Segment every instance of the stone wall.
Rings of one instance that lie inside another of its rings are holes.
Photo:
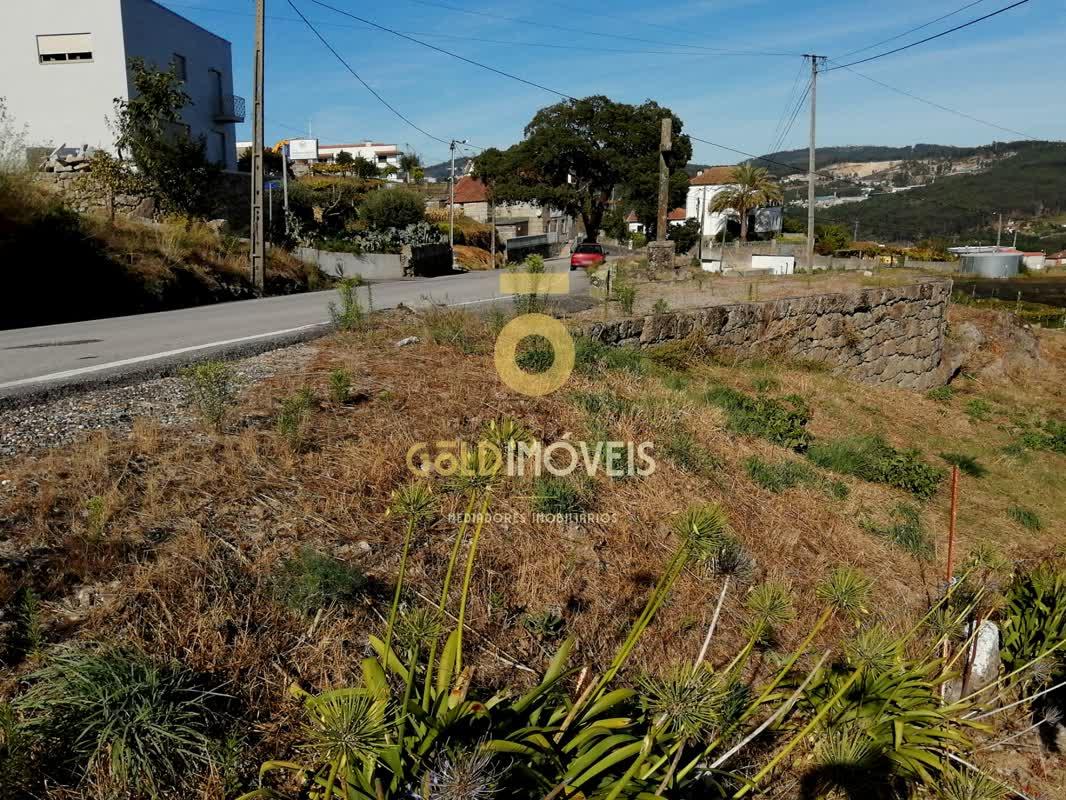
[[[367,280],[396,280],[406,277],[431,277],[451,273],[453,256],[451,247],[446,244],[428,244],[424,245],[404,245],[399,254],[365,253],[354,253],[322,250],[310,247],[297,247],[294,252],[300,258],[316,265],[329,276],[350,277],[357,275]]]
[[[862,289],[851,293],[808,296],[757,303],[726,305],[584,325],[581,333],[609,344],[648,347],[693,336],[701,338],[714,353],[737,355],[770,355],[792,360],[824,362],[835,372],[860,381],[923,390],[944,382],[939,368],[943,355],[951,281],[937,280],[903,287]]]

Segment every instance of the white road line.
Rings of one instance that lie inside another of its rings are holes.
[[[324,321],[291,328],[181,348],[75,369],[57,372],[4,383],[0,383],[0,390],[9,389],[36,383],[42,383],[85,375],[106,370],[157,360],[192,352],[295,333],[330,324]],[[510,298],[515,295],[504,296],[449,304],[451,306],[463,306],[496,301]]]

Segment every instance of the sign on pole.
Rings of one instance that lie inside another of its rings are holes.
[[[290,160],[317,160],[319,156],[318,152],[319,142],[317,139],[293,139],[288,142],[289,156]]]
[[[270,180],[264,183],[264,189],[271,190],[278,189],[282,188],[282,183],[278,180]]]

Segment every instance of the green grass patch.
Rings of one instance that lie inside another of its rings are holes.
[[[697,439],[688,431],[683,429],[674,431],[661,446],[661,453],[679,467],[687,472],[705,477],[714,477],[722,467],[722,462],[708,449],[699,443]]]
[[[929,390],[925,395],[927,399],[940,403],[948,403],[955,397],[955,392],[953,388],[949,386],[942,386]]]
[[[1066,454],[1066,422],[1054,420],[1045,420],[1035,425],[1028,426],[1019,439],[1021,447],[1031,450],[1040,450],[1062,454]]]
[[[752,379],[752,386],[755,391],[761,394],[777,391],[780,387],[780,382],[775,378],[771,376],[759,376]]]
[[[524,338],[519,342],[515,360],[517,364],[523,371],[534,374],[546,372],[554,364],[555,354],[550,342],[543,336],[538,334],[533,334]]]
[[[309,547],[304,547],[294,556],[283,561],[273,581],[274,595],[278,601],[295,611],[305,614],[333,606],[351,607],[367,592],[369,580],[361,570],[329,555],[323,554]]]
[[[567,516],[581,514],[585,509],[586,505],[584,495],[577,485],[571,481],[560,477],[549,475],[544,475],[537,478],[533,485],[532,506],[535,513]]]
[[[993,405],[983,398],[974,398],[966,402],[964,409],[965,413],[974,421],[986,421],[991,418],[993,410]]]
[[[922,499],[927,499],[935,493],[945,474],[923,460],[918,452],[913,450],[901,451],[894,448],[879,436],[855,436],[812,443],[806,454],[815,465],[842,474],[851,475],[867,481],[886,484],[909,492]]]
[[[575,368],[578,372],[588,375],[593,375],[606,370],[618,370],[630,372],[634,374],[646,374],[648,363],[645,355],[639,348],[611,346],[590,337],[578,336],[575,340]]]
[[[988,470],[977,461],[975,457],[957,453],[940,453],[939,456],[948,463],[957,466],[961,472],[975,478],[981,478],[987,475]]]
[[[711,388],[703,396],[704,402],[719,406],[727,413],[727,429],[740,434],[761,437],[775,444],[801,452],[805,451],[813,439],[805,427],[811,416],[810,409],[803,399],[793,395],[780,399],[765,397],[752,397],[729,387],[719,385]]]
[[[876,535],[886,538],[915,557],[924,560],[932,557],[934,548],[932,542],[921,521],[920,510],[915,505],[901,504],[892,509],[890,522],[885,525],[879,525],[871,521],[865,521],[862,527]]]
[[[1042,530],[1043,526],[1042,522],[1038,514],[1033,510],[1017,505],[1013,505],[1007,509],[1007,516],[1013,521],[1030,531],[1036,532]]]
[[[802,484],[808,484],[814,482],[818,476],[810,466],[801,462],[786,460],[772,463],[765,461],[757,456],[751,456],[744,462],[749,478],[759,486],[771,492],[778,493]]]

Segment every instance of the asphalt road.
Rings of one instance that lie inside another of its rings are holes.
[[[211,357],[234,357],[320,336],[328,330],[328,303],[336,297],[333,290],[212,305],[172,311],[0,331],[0,400],[46,396],[97,384],[115,384],[170,373],[178,366]],[[500,292],[500,272],[472,272],[460,275],[375,283],[370,286],[374,309],[394,308],[401,303],[411,307],[444,304],[454,306],[479,306],[511,297]],[[588,278],[582,270],[571,273],[570,294],[576,299],[588,295]],[[568,271],[568,259],[552,259],[547,262],[549,272]]]

